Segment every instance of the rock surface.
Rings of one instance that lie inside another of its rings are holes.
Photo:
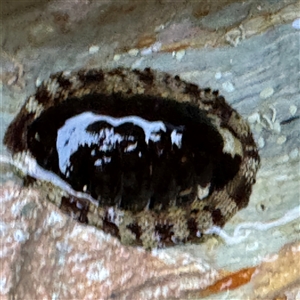
[[[223,230],[230,235],[224,240],[213,237],[202,245],[187,245],[159,251],[153,254],[135,249],[122,247],[117,241],[92,228],[75,223],[48,203],[42,201],[35,191],[20,188],[20,182],[7,164],[2,163],[9,155],[1,144],[0,168],[1,188],[1,272],[0,291],[2,298],[29,299],[35,298],[70,299],[75,290],[77,298],[88,298],[101,290],[106,299],[112,296],[132,299],[146,296],[150,299],[166,297],[183,298],[190,295],[196,298],[204,298],[203,288],[217,280],[229,278],[233,281],[241,274],[249,274],[250,267],[255,269],[251,282],[234,290],[223,286],[221,295],[217,281],[209,290],[208,299],[257,299],[259,293],[269,299],[298,299],[300,287],[293,268],[299,260],[298,244],[300,231],[299,222],[300,177],[299,94],[299,1],[250,1],[246,4],[238,1],[225,1],[177,2],[173,6],[168,2],[145,1],[143,5],[130,2],[120,3],[76,0],[72,4],[56,1],[9,2],[3,9],[1,27],[3,52],[0,57],[2,67],[1,82],[0,138],[28,95],[32,94],[39,83],[51,74],[61,70],[74,70],[80,68],[123,66],[142,69],[146,67],[169,72],[204,87],[209,86],[220,91],[231,105],[249,120],[260,151],[262,162],[249,206],[237,214]],[[4,184],[9,178],[15,182]],[[285,286],[281,278],[288,278]]]
[[[71,219],[49,202],[43,200],[35,190],[23,188],[11,182],[7,182],[0,190],[1,248],[1,285],[0,294],[8,299],[144,299],[166,299],[182,297],[187,291],[203,289],[213,282],[218,278],[218,272],[212,268],[205,262],[183,253],[174,257],[169,256],[161,257],[157,254],[148,252],[140,248],[125,247],[120,244],[118,240],[92,227],[82,225]]]
[[[158,251],[146,252],[143,248],[123,247],[118,240],[92,227],[80,224],[65,215],[51,203],[43,200],[36,190],[21,187],[12,182],[8,182],[0,188],[1,249],[0,270],[2,299],[141,299],[200,298],[207,296],[213,297],[224,290],[234,290],[232,295],[250,297],[247,299],[276,299],[284,296],[288,299],[298,299],[300,292],[300,281],[298,272],[300,268],[300,242],[285,245],[278,253],[265,257],[260,265],[236,272],[216,270],[204,260],[196,259],[191,254],[180,252],[175,254]],[[245,284],[238,292],[233,289]]]

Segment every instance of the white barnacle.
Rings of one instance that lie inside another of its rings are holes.
[[[261,91],[260,96],[262,99],[266,99],[272,96],[274,92],[274,89],[271,87],[267,87]]]
[[[285,143],[287,139],[287,137],[283,135],[282,135],[280,136],[279,136],[277,140],[277,144],[281,145]]]
[[[256,123],[260,123],[261,122],[260,115],[258,112],[256,112],[252,114],[248,117],[248,122],[252,124]]]
[[[226,33],[225,38],[225,39],[231,46],[236,47],[242,41],[240,40],[244,40],[246,35],[244,27],[241,25],[237,28],[233,29]]]
[[[292,105],[289,107],[289,111],[292,117],[293,116],[296,114],[297,110],[297,106],[296,105]]]
[[[90,46],[89,50],[89,54],[94,54],[98,52],[99,52],[100,47],[96,45],[91,45],[93,46]]]
[[[281,126],[279,121],[277,119],[273,124],[273,128],[274,132],[279,133],[281,132]]]
[[[257,141],[258,145],[258,146],[261,150],[265,145],[265,141],[263,137],[259,137]]]
[[[276,108],[272,106],[270,106],[271,112],[272,110],[272,114],[271,118],[265,114],[262,115],[262,119],[266,122],[265,123],[261,122],[260,123],[264,128],[269,129],[277,133],[280,133],[281,131],[281,126],[279,121],[277,120],[276,119],[277,111],[276,113]]]
[[[37,78],[35,83],[36,87],[39,87],[41,85],[42,81],[39,77]]]
[[[186,52],[185,51],[184,49],[177,51],[175,56],[177,61],[181,61],[183,57],[184,57]]]
[[[270,108],[272,111],[272,120],[271,118],[272,123],[274,123],[276,119],[277,112],[274,106],[270,106]]]

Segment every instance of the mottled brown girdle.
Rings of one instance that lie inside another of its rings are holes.
[[[185,205],[177,206],[169,205],[163,211],[147,209],[134,212],[114,206],[108,207],[98,207],[86,200],[67,195],[63,197],[60,189],[52,186],[48,183],[39,182],[34,185],[41,187],[50,200],[71,216],[81,222],[93,225],[117,237],[125,244],[131,244],[142,245],[146,248],[161,247],[197,239],[212,225],[223,226],[238,210],[247,206],[259,164],[259,155],[248,124],[240,116],[237,112],[226,103],[224,98],[215,91],[208,89],[200,89],[197,85],[184,82],[177,76],[173,77],[168,74],[147,69],[143,70],[131,70],[119,68],[110,71],[96,70],[82,70],[72,73],[62,72],[51,76],[49,80],[42,83],[34,96],[29,97],[19,113],[9,127],[4,138],[4,142],[12,152],[16,160],[25,161],[25,157],[33,157],[28,145],[28,128],[40,115],[51,107],[56,107],[68,99],[80,99],[87,95],[98,94],[110,96],[117,94],[124,98],[130,98],[139,95],[147,99],[153,97],[165,99],[173,99],[180,103],[187,102],[197,105],[208,117],[223,139],[223,151],[228,158],[239,159],[239,167],[234,177],[221,188],[217,190],[213,190],[210,195],[200,200],[196,197],[194,201]]]

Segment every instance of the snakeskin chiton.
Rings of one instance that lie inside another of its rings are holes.
[[[64,72],[53,75],[39,86],[35,94],[29,98],[7,130],[4,141],[13,154],[15,161],[26,166],[26,175],[35,178],[34,185],[40,187],[48,198],[75,219],[95,226],[119,238],[123,244],[142,245],[146,248],[161,247],[197,240],[213,225],[221,226],[240,209],[247,206],[259,163],[259,155],[248,125],[234,109],[229,106],[218,92],[200,88],[168,74],[149,70],[132,70],[119,68],[110,71],[96,70],[81,70],[77,72]]]

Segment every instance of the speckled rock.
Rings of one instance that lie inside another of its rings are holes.
[[[79,224],[63,214],[50,203],[43,200],[35,190],[22,188],[8,181],[0,190],[1,248],[2,253],[0,262],[1,266],[0,273],[2,280],[0,292],[1,297],[20,299],[98,299],[167,299],[179,297],[189,290],[204,288],[218,278],[218,273],[206,263],[200,260],[196,260],[188,255],[180,255],[171,257],[152,254],[139,248],[125,247],[121,245],[117,239],[113,238],[94,228]]]
[[[299,299],[300,293],[300,278],[299,274],[300,266],[300,242],[298,241],[284,246],[279,252],[265,258],[263,263],[258,267],[255,274],[252,279],[253,291],[254,295],[252,299],[281,299]],[[293,289],[297,287],[298,289],[298,293],[294,293]],[[296,298],[290,298],[294,294]]]

